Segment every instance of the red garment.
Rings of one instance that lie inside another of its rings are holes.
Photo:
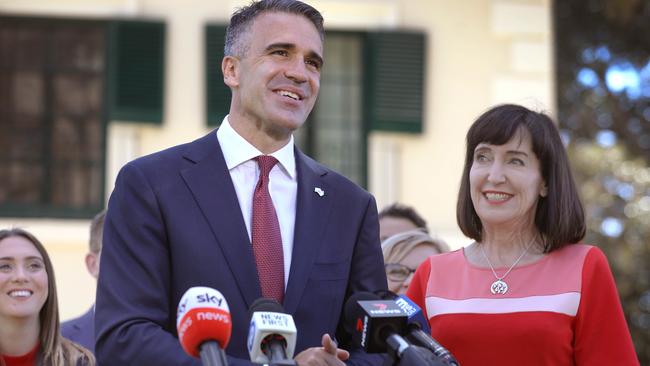
[[[256,157],[260,170],[259,179],[253,195],[253,203],[251,229],[252,245],[263,297],[272,298],[282,305],[284,296],[284,265],[281,232],[275,208],[268,189],[269,181],[269,173],[278,161],[275,157],[267,155],[261,155]]]
[[[552,252],[536,262],[514,268],[504,280],[509,288],[505,295],[492,295],[490,286],[495,279],[490,269],[475,267],[466,260],[463,250],[432,256],[418,268],[406,294],[423,309],[430,323],[432,336],[451,352],[462,366],[553,365],[639,365],[623,313],[613,278],[606,259],[601,250],[590,245],[574,244]],[[497,273],[502,276],[507,268],[496,268]]]
[[[37,344],[29,353],[20,356],[16,356],[0,355],[0,356],[4,361],[5,366],[35,366],[40,344]]]

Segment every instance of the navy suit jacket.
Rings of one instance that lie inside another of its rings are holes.
[[[62,336],[70,340],[79,344],[94,353],[95,349],[94,317],[94,311],[92,307],[89,311],[79,317],[66,321],[61,324],[61,332]]]
[[[248,307],[262,296],[252,249],[233,184],[214,130],[203,138],[134,160],[121,169],[108,205],[96,302],[96,354],[100,365],[200,365],[199,360],[185,355],[176,336],[176,311],[180,298],[189,287],[206,286],[219,290],[228,302],[233,324],[231,340],[226,350],[230,365],[250,365],[246,342],[249,326]],[[322,333],[337,334],[342,340],[342,309],[347,296],[358,291],[371,291],[387,288],[379,240],[376,202],[370,194],[345,178],[307,157],[295,148],[298,184],[295,230],[291,267],[283,305],[287,313],[292,314],[298,330],[296,354],[309,347],[320,346]],[[381,360],[360,352],[354,352],[347,364],[356,365],[381,364]],[[322,196],[315,192],[316,187],[325,192]]]

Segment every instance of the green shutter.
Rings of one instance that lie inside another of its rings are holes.
[[[228,114],[231,100],[231,91],[224,83],[221,68],[221,64],[224,54],[224,49],[226,29],[227,25],[207,25],[205,28],[205,44],[206,86],[207,90],[206,92],[207,122],[209,126],[216,126],[221,123],[226,114]]]
[[[108,81],[109,107],[108,112],[110,120],[156,123],[162,123],[163,114],[164,73],[165,45],[165,24],[159,21],[125,20],[115,20],[109,22],[108,51]]]
[[[423,109],[424,99],[426,39],[424,33],[406,32],[394,32],[382,31],[368,33],[365,53],[367,69],[366,80],[366,99],[365,104],[367,116],[372,130],[400,132],[421,133],[423,129]]]

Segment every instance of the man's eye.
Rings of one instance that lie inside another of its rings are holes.
[[[310,66],[317,70],[320,70],[322,66],[320,62],[313,60],[307,60],[306,63]]]
[[[274,55],[287,56],[288,54],[289,53],[285,50],[275,50],[270,53]]]

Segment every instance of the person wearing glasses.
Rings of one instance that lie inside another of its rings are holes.
[[[382,242],[382,249],[388,283],[388,289],[397,294],[405,294],[411,281],[412,276],[419,264],[432,255],[443,253],[449,251],[449,248],[445,242],[440,239],[433,237],[422,229],[415,229],[392,235]]]

